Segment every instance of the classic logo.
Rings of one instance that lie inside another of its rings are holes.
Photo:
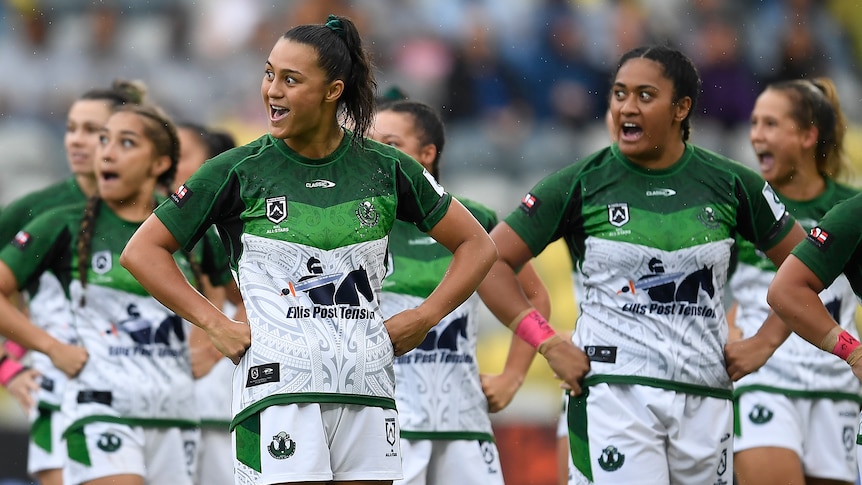
[[[534,195],[528,192],[521,200],[520,208],[529,216],[533,216],[541,205],[541,201]]]
[[[278,224],[286,219],[287,215],[287,209],[286,196],[280,196],[276,197],[270,197],[265,199],[266,209],[266,218],[274,224]]]
[[[110,453],[115,452],[121,447],[122,441],[120,437],[110,432],[105,433],[101,434],[97,442],[97,447],[103,451]]]
[[[706,206],[701,209],[700,213],[698,213],[697,218],[704,226],[710,229],[717,229],[720,224],[717,219],[715,211],[712,207]]]
[[[610,224],[616,227],[620,227],[628,223],[630,219],[628,203],[615,203],[607,205],[608,211],[608,216]]]
[[[305,183],[306,188],[330,188],[335,187],[335,183],[331,181],[323,179],[318,179]]]
[[[379,217],[379,215],[376,211],[372,202],[368,201],[362,201],[356,209],[355,213],[360,222],[361,225],[367,227],[373,227],[377,225]]]
[[[24,231],[18,231],[11,242],[13,246],[21,250],[25,249],[28,244],[30,240],[30,234]]]
[[[621,453],[613,446],[608,446],[602,451],[601,455],[598,459],[599,466],[604,470],[610,472],[617,470],[623,466],[625,459],[625,455]]]
[[[774,414],[772,411],[762,405],[756,404],[748,416],[750,420],[753,424],[764,424],[770,421]]]
[[[436,244],[436,240],[434,238],[426,236],[427,237],[421,237],[408,240],[408,245],[412,246],[419,245],[431,245]]]
[[[653,197],[657,196],[664,197],[668,197],[676,195],[676,191],[672,189],[666,188],[657,189],[651,190],[646,191],[646,197]]]
[[[194,194],[194,193],[183,184],[178,187],[175,193],[171,194],[170,198],[178,208],[182,208],[190,197]]]
[[[827,249],[832,242],[832,240],[828,232],[818,226],[816,226],[810,230],[808,234],[806,239],[813,245],[821,250]]]
[[[274,458],[280,460],[286,459],[292,456],[296,450],[296,442],[290,438],[290,435],[282,431],[275,435],[268,447],[269,454]]]
[[[91,266],[93,271],[97,274],[102,275],[108,273],[112,268],[112,256],[110,250],[104,250],[93,253],[91,260]]]

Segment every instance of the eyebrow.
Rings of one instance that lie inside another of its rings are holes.
[[[275,67],[268,59],[265,63],[265,65],[267,65],[271,68],[276,72],[280,74],[288,73],[289,74],[297,74],[301,75],[303,74],[299,71],[292,69],[287,68],[277,69]]]
[[[638,85],[634,87],[635,89],[642,90],[649,89],[658,91],[657,90],[659,89],[656,86],[647,84],[641,84],[643,85]],[[628,87],[626,84],[619,82],[614,82],[614,86]]]

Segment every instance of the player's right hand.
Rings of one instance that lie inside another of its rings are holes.
[[[569,340],[562,339],[560,343],[551,346],[544,351],[544,356],[557,377],[563,381],[571,389],[570,395],[578,395],[582,393],[581,384],[584,377],[590,370],[590,362],[585,352],[578,348]]]

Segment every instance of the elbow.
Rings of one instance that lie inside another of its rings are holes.
[[[489,237],[486,242],[483,248],[483,258],[481,259],[484,263],[484,273],[487,274],[491,267],[498,261],[499,255],[496,245]]]
[[[776,285],[774,280],[773,283],[769,286],[767,294],[767,302],[770,307],[780,316],[784,307],[784,302],[783,298],[784,292],[781,290],[780,285]]]
[[[121,253],[119,260],[120,265],[131,273],[134,273],[134,252],[130,250],[128,244]]]

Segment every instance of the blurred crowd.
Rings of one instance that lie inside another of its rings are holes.
[[[753,159],[747,137],[748,117],[756,95],[772,80],[826,75],[835,81],[852,125],[862,120],[862,3],[857,0],[404,0],[5,0],[0,6],[0,148],[4,154],[0,167],[7,175],[0,186],[0,205],[64,173],[60,143],[65,110],[76,94],[117,77],[145,79],[152,95],[178,119],[194,119],[230,129],[242,143],[265,132],[258,89],[264,59],[274,39],[295,24],[322,22],[331,11],[354,18],[373,52],[381,92],[396,86],[412,97],[441,108],[449,131],[447,175],[455,182],[480,176],[519,188],[605,143],[603,117],[613,60],[633,46],[654,41],[678,46],[694,59],[704,81],[702,103],[695,121],[695,142],[745,162]]]

